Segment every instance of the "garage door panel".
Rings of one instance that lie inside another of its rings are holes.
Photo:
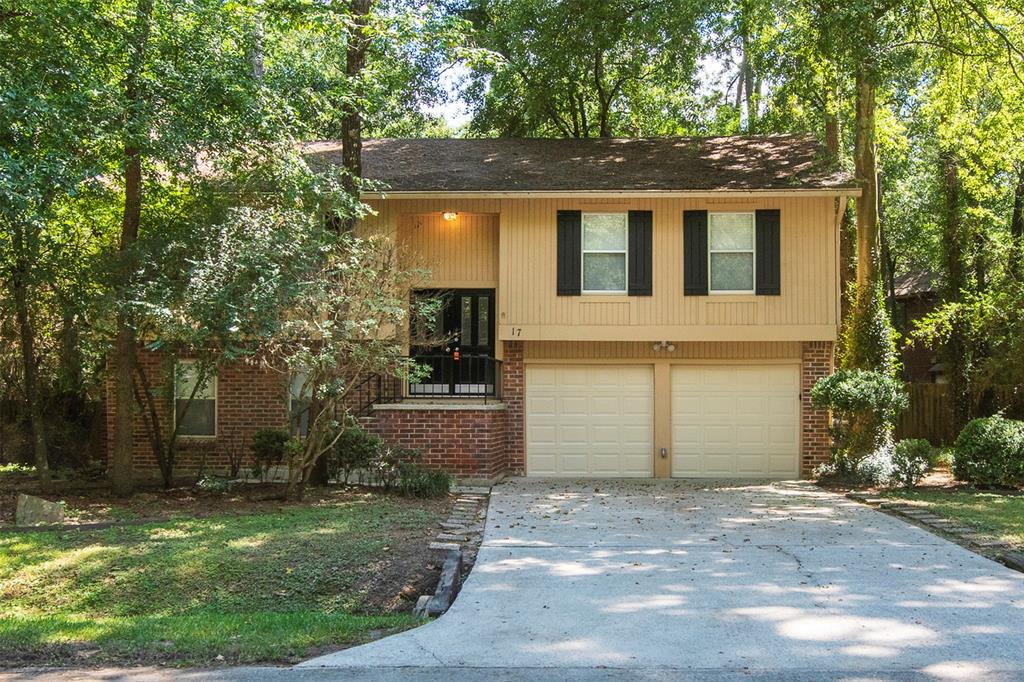
[[[526,420],[527,474],[534,476],[605,476],[610,477],[651,476],[653,472],[653,368],[649,366],[609,365],[527,365],[526,370]]]
[[[747,366],[676,366],[671,372],[673,455],[672,473],[675,477],[788,477],[798,475],[799,373],[795,365],[751,365]]]

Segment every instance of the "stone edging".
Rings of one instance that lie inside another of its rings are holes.
[[[993,537],[980,533],[974,528],[937,515],[924,508],[879,497],[869,492],[855,491],[846,494],[847,498],[867,505],[914,522],[930,531],[946,536],[976,552],[984,555],[993,554],[996,560],[1013,569],[1024,572],[1024,552],[1014,551],[1009,544]]]
[[[475,561],[477,550],[482,540],[490,487],[455,487],[459,494],[448,520],[440,524],[442,529],[435,540],[429,544],[429,549],[447,552],[438,584],[433,595],[422,595],[417,601],[414,611],[415,615],[434,617],[442,615],[450,606],[460,591],[463,573],[468,572]]]

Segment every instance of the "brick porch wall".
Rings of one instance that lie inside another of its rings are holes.
[[[491,479],[501,475],[507,468],[506,445],[506,431],[508,412],[504,405],[496,404],[475,408],[470,405],[417,405],[413,403],[400,403],[393,405],[379,405],[374,410],[372,418],[364,420],[364,424],[386,442],[417,449],[421,454],[420,464],[432,468],[441,469],[457,477]]]
[[[287,428],[287,388],[285,376],[279,372],[243,363],[233,363],[222,368],[218,375],[216,436],[200,438],[179,437],[174,475],[189,476],[200,470],[221,474],[228,473],[228,449],[240,449],[244,452],[243,471],[250,465],[248,454],[253,433],[261,428]],[[171,388],[168,380],[169,358],[167,353],[140,349],[137,356],[153,391],[164,437],[172,426]],[[159,478],[159,470],[141,412],[137,411],[134,418],[133,443],[134,474],[139,478]],[[113,374],[110,370],[106,386],[106,442],[112,444],[115,418],[115,403]]]
[[[523,354],[523,341],[504,341],[502,369],[503,377],[502,392],[503,400],[507,407],[507,456],[508,468],[513,474],[525,474],[525,421],[524,414],[525,384]]]
[[[802,343],[801,382],[801,478],[810,478],[815,468],[830,460],[832,443],[829,431],[829,414],[827,410],[815,409],[811,403],[810,392],[816,381],[833,373],[833,342],[817,341]]]

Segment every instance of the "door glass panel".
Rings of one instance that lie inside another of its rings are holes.
[[[461,326],[459,343],[465,345],[472,345],[472,305],[473,297],[469,296],[461,296]]]
[[[490,298],[487,296],[480,296],[478,299],[478,345],[486,347],[489,343],[489,308]]]

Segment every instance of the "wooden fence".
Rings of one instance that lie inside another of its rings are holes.
[[[907,385],[909,396],[909,407],[901,414],[896,427],[896,439],[909,438],[923,438],[938,446],[951,445],[957,435],[950,420],[950,393],[948,384],[912,383]],[[1003,410],[1006,417],[1020,419],[1024,418],[1024,400],[1019,392],[1010,387],[1002,387],[995,389],[987,402],[992,403],[982,410],[985,414]]]

